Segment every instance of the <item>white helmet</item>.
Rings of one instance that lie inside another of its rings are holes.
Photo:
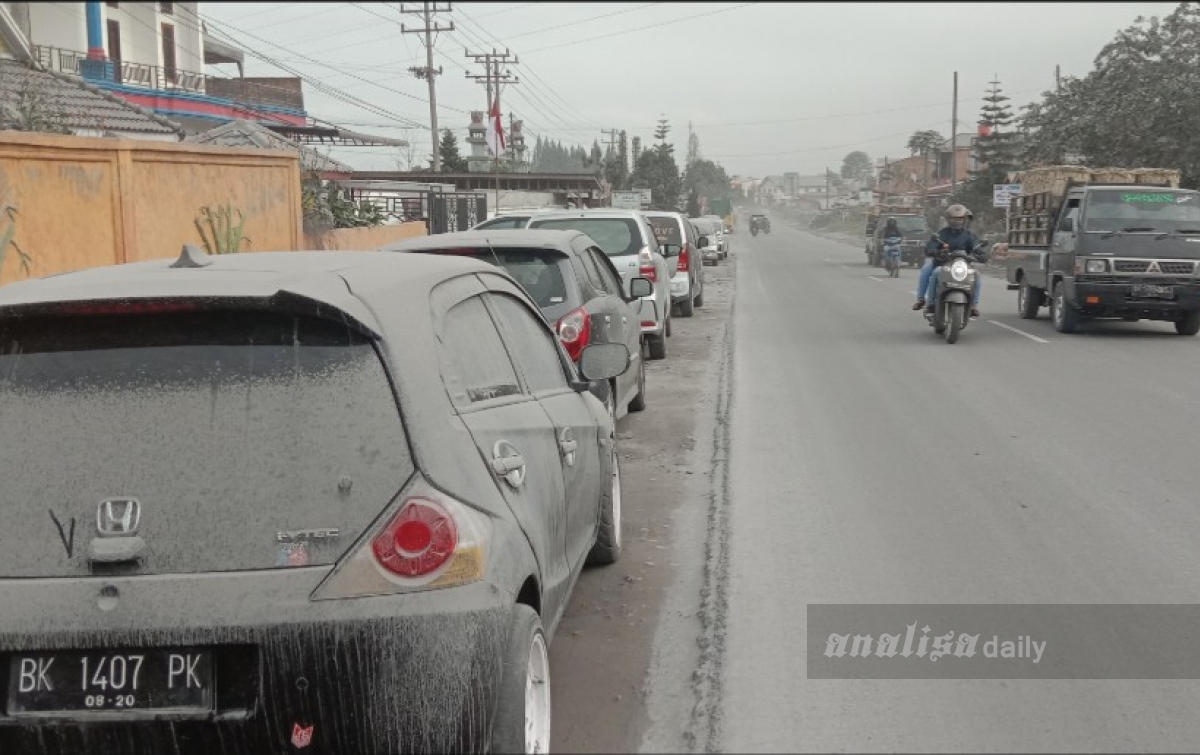
[[[963,218],[970,220],[974,218],[970,210],[963,205],[959,204],[955,204],[948,207],[945,214],[948,219]]]

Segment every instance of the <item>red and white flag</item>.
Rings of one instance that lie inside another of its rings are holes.
[[[494,101],[489,116],[487,130],[485,136],[487,146],[492,155],[498,157],[502,156],[505,146],[505,140],[502,125],[501,115],[498,97]]]

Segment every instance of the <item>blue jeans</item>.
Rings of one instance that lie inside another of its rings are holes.
[[[941,266],[934,266],[932,260],[928,260],[926,266],[929,270],[925,291],[926,293],[925,300],[930,308],[936,300],[938,280],[936,272]],[[974,287],[973,307],[978,307],[980,303],[982,277],[977,272]],[[922,277],[926,277],[925,268],[923,268],[921,273]]]
[[[928,299],[923,296],[929,287],[932,273],[934,266],[934,262],[932,258],[927,257],[919,273],[917,289],[919,299],[924,297],[927,302],[932,300]]]

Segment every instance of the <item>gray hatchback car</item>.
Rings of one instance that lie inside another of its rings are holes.
[[[633,356],[628,370],[611,381],[600,394],[618,420],[629,411],[643,411],[646,405],[644,342],[639,321],[640,297],[652,294],[652,283],[645,277],[631,280],[631,295],[626,295],[616,268],[594,241],[580,231],[487,230],[440,234],[409,239],[382,247],[382,251],[469,256],[500,266],[513,276],[537,303],[559,337],[572,360],[577,361],[588,344],[610,342],[625,344]]]
[[[104,267],[0,287],[0,474],[4,487],[0,591],[0,752],[7,753],[388,753],[422,751],[545,752],[550,738],[549,644],[584,563],[612,563],[620,554],[620,479],[613,421],[588,384],[624,373],[631,357],[621,343],[588,345],[576,370],[534,303],[506,272],[475,259],[368,252],[245,253],[210,257],[190,248],[180,258]]]

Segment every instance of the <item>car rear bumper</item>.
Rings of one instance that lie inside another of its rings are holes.
[[[715,260],[719,259],[720,251],[717,247],[708,247],[701,249],[701,255],[703,260]]]
[[[169,753],[191,754],[292,752],[294,727],[313,727],[306,753],[395,753],[419,751],[480,751],[488,743],[499,681],[498,672],[510,625],[511,597],[487,582],[408,595],[313,601],[307,596],[328,570],[315,568],[283,571],[173,577],[0,581],[0,605],[40,606],[36,616],[0,615],[0,753]],[[215,656],[215,711],[201,716],[105,713],[132,716],[115,720],[89,720],[84,713],[63,721],[9,717],[7,712],[9,659],[14,651],[96,648],[155,648],[160,647],[209,648]],[[97,591],[110,584],[120,592],[120,604],[106,612],[97,607]]]

